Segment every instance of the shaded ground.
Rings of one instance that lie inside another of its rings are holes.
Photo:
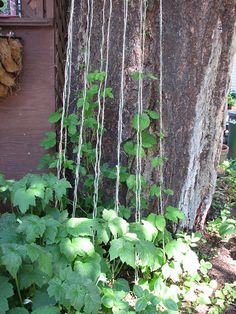
[[[218,284],[218,288],[223,288],[225,283],[232,283],[236,281],[236,234],[228,236],[224,239],[221,238],[218,233],[211,230],[210,232],[206,229],[204,235],[206,242],[201,246],[200,250],[203,255],[203,258],[210,260],[213,266],[209,273],[210,277],[215,280],[216,280]],[[236,205],[235,207],[236,199],[236,181],[228,181],[228,176],[219,178],[217,186],[214,200],[216,205],[212,206],[208,216],[208,221],[213,220],[220,216],[220,211],[226,207],[226,204],[234,204],[234,206],[228,210],[230,210],[230,218],[236,219]],[[226,309],[222,314],[236,314],[236,304]],[[208,312],[206,307],[201,309],[199,313],[204,314]]]

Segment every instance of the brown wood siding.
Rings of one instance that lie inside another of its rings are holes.
[[[7,178],[18,178],[29,172],[35,172],[40,158],[45,152],[39,145],[46,131],[50,129],[47,119],[50,114],[55,108],[55,71],[54,58],[55,54],[54,27],[38,27],[12,26],[3,28],[4,34],[11,30],[15,35],[23,40],[23,70],[19,82],[19,90],[6,98],[0,100],[0,173],[4,173]]]

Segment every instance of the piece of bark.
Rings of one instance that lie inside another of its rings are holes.
[[[8,43],[8,39],[6,38],[0,38],[0,59],[2,64],[6,70],[7,72],[12,73],[19,72],[20,70],[20,66],[16,64],[16,63],[13,59],[11,52],[11,48],[9,44]]]
[[[9,91],[8,87],[0,83],[0,97],[5,97],[8,93],[8,89]]]
[[[13,87],[15,85],[15,81],[13,76],[11,74],[7,73],[5,69],[3,67],[1,63],[0,64],[0,83],[1,83],[6,86],[9,87]]]

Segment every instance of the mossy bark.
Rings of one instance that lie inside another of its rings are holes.
[[[208,1],[164,0],[163,6],[163,117],[165,138],[164,145],[165,155],[168,159],[164,169],[164,186],[174,190],[174,196],[165,196],[164,202],[180,208],[185,213],[186,218],[182,226],[187,228],[202,227],[211,202],[216,180],[216,170],[219,159],[223,133],[224,105],[229,82],[230,67],[232,58],[236,16],[235,6],[236,0],[227,0]],[[123,1],[113,1],[113,9],[111,27],[108,86],[112,87],[115,97],[106,104],[105,121],[105,127],[107,131],[104,136],[103,155],[103,161],[115,166],[116,162],[118,107],[119,103],[123,25]],[[123,134],[123,143],[136,136],[131,127],[131,120],[137,110],[137,82],[132,79],[132,73],[138,70],[140,55],[139,26],[139,1],[134,0],[129,2],[125,72],[125,103],[123,117],[124,121]],[[145,63],[145,73],[155,73],[159,78],[159,1],[148,1],[146,32]],[[77,2],[76,7],[76,16],[74,27],[72,94],[82,86],[82,74],[79,64],[84,62],[83,55],[87,8],[85,2]],[[91,51],[91,71],[99,69],[101,35],[102,7],[104,2],[99,0],[94,2],[94,22],[92,30]],[[159,110],[158,100],[159,82],[145,78],[144,83],[144,103],[145,109]],[[148,153],[143,163],[143,173],[149,183],[158,183],[159,173],[151,168],[150,159],[159,153],[157,148]],[[149,196],[148,209],[143,212],[158,212],[158,203]],[[122,163],[132,168],[134,162],[122,151]],[[114,195],[114,187],[109,182],[105,188],[108,199]],[[159,126],[157,122],[151,126],[151,133],[158,133]],[[106,23],[108,17],[109,1],[106,1]],[[76,97],[72,97],[72,110]],[[123,202],[127,198],[123,189]]]

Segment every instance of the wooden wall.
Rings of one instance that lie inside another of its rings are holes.
[[[29,172],[35,172],[40,158],[45,153],[39,145],[46,131],[50,129],[47,119],[51,112],[55,111],[55,34],[53,14],[53,0],[37,0],[31,1],[25,0],[22,4],[22,18],[0,18],[0,25],[4,35],[12,31],[15,35],[23,40],[23,70],[19,82],[19,89],[11,95],[3,99],[0,99],[0,173],[5,174],[7,178],[18,178]]]

